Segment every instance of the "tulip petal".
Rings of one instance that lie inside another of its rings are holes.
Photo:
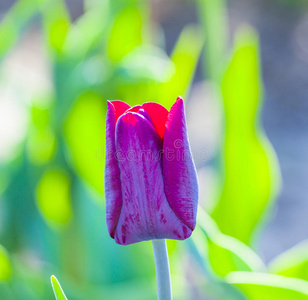
[[[122,101],[118,100],[115,100],[111,101],[107,101],[107,103],[111,103],[113,105],[115,114],[115,123],[121,115],[127,110],[131,108],[128,104]]]
[[[135,106],[134,106],[130,108],[127,110],[125,111],[128,112],[138,112],[141,107],[141,105],[137,105]]]
[[[140,110],[139,108],[138,114],[142,115],[144,117],[149,121],[150,121],[153,126],[155,127],[155,126],[150,115],[142,108]]]
[[[152,102],[143,103],[142,108],[150,115],[152,123],[158,132],[161,138],[163,138],[165,130],[165,125],[167,118],[168,114],[168,110],[160,104]]]
[[[153,126],[151,122],[138,113],[126,113],[119,118],[116,128],[116,151],[121,154],[118,161],[121,175],[122,197],[122,208],[114,236],[116,242],[125,245],[151,239],[162,239],[166,238],[179,239],[185,239],[191,235],[191,229],[181,221],[171,209],[164,193],[164,184],[162,174],[162,161],[160,156],[162,149],[162,140]]]
[[[122,196],[120,176],[120,170],[118,165],[118,161],[116,156],[115,139],[115,125],[117,120],[119,116],[125,112],[130,106],[125,103],[121,101],[107,101],[106,133],[106,144],[105,183],[106,215],[108,231],[111,237],[114,237],[114,230],[118,221],[121,209],[122,203]]]
[[[197,177],[189,145],[185,118],[184,105],[182,98],[178,97],[177,100],[170,110],[166,124],[163,146],[163,175],[165,187],[165,193],[168,201],[171,208],[182,222],[186,224],[189,228],[193,230],[196,224],[196,217],[198,202],[198,186]]]

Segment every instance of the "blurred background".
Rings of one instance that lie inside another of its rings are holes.
[[[308,178],[308,3],[303,0],[168,0],[68,0],[2,0],[0,4],[0,299],[54,299],[49,279],[52,274],[56,275],[69,299],[156,299],[156,287],[154,261],[150,242],[120,247],[108,235],[105,222],[104,199],[104,156],[106,100],[120,99],[132,105],[152,101],[157,102],[169,109],[179,94],[185,98],[189,136],[200,183],[200,205],[197,227],[191,238],[183,242],[168,241],[174,299],[228,299],[271,300],[308,299],[308,186],[306,182]]]

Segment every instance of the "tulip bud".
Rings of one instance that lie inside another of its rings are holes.
[[[184,240],[190,236],[195,227],[198,201],[198,186],[196,173],[189,145],[184,110],[184,102],[179,96],[169,112],[162,106],[156,103],[147,103],[133,107],[121,101],[107,101],[106,148],[105,187],[107,225],[110,236],[119,244],[126,245],[147,240],[160,239],[171,239]]]

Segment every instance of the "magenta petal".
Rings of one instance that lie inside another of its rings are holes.
[[[141,107],[141,105],[136,105],[132,107],[127,110],[126,112],[138,112]]]
[[[115,100],[111,101],[107,101],[107,103],[111,103],[113,106],[115,114],[115,121],[117,121],[120,116],[127,110],[131,108],[128,104],[122,101],[118,100]]]
[[[196,217],[198,202],[198,185],[196,172],[192,158],[187,133],[184,109],[184,104],[182,98],[178,97],[177,101],[173,105],[167,118],[163,146],[164,153],[163,158],[163,175],[165,187],[165,193],[168,201],[171,208],[182,222],[186,224],[192,231],[195,227],[196,223]]]
[[[161,137],[162,138],[163,138],[165,129],[165,125],[167,118],[168,114],[168,110],[160,104],[152,102],[148,102],[143,104],[142,107],[150,116],[153,124],[156,129]]]
[[[107,225],[108,231],[111,237],[114,237],[114,230],[118,221],[121,209],[122,203],[122,197],[120,176],[120,172],[116,156],[115,139],[115,124],[118,117],[130,107],[130,106],[125,103],[121,101],[107,101],[106,133],[106,141],[105,184],[106,213]]]
[[[122,197],[122,208],[114,236],[116,242],[125,245],[146,240],[167,238],[176,239],[184,239],[190,236],[192,230],[180,221],[169,205],[164,192],[164,184],[162,174],[162,162],[160,156],[162,148],[162,141],[156,130],[150,122],[140,114],[134,113],[126,113],[119,118],[116,128],[116,149],[119,154],[119,166],[121,175]]]

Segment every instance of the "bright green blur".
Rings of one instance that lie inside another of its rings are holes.
[[[8,281],[10,278],[12,273],[12,269],[9,258],[8,254],[5,248],[0,245],[0,282],[3,281]]]
[[[36,191],[37,205],[46,221],[52,224],[56,223],[62,225],[68,222],[72,214],[71,209],[70,196],[70,180],[66,173],[63,170],[54,168],[49,170],[44,174],[39,183]]]
[[[74,105],[65,123],[64,129],[66,140],[71,151],[77,173],[84,179],[102,195],[104,194],[103,180],[98,174],[104,174],[104,154],[105,132],[103,129],[105,125],[105,108],[104,101],[100,95],[87,93],[79,97]]]

